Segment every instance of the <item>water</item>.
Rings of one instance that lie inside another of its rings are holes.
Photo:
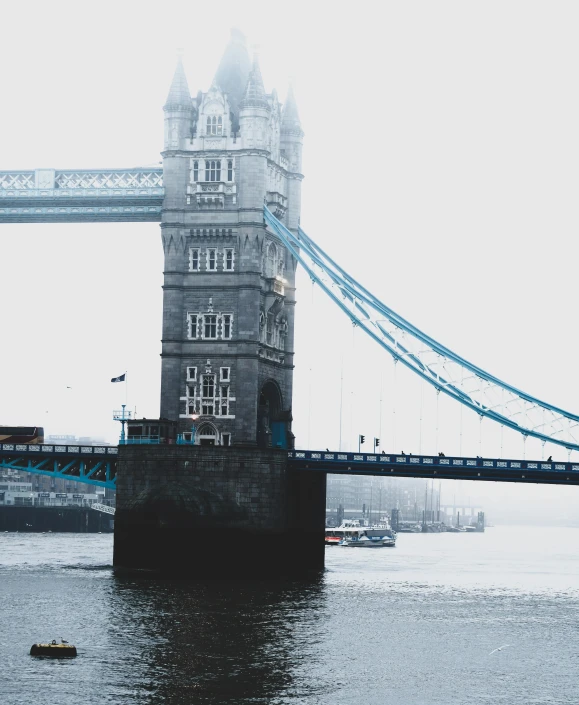
[[[491,528],[484,534],[400,534],[397,548],[372,550],[328,547],[325,575],[309,582],[263,583],[234,582],[190,583],[122,578],[112,575],[112,535],[30,534],[0,534],[0,704],[57,703],[61,705],[117,703],[163,705],[231,704],[378,705],[519,705],[577,703],[579,699],[579,639],[579,529]],[[69,661],[38,660],[27,655],[33,642],[62,637],[77,645],[80,656]],[[507,648],[489,655],[492,650],[506,644]]]

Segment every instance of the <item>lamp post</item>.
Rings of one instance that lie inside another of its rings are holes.
[[[192,422],[191,433],[191,440],[192,444],[195,444],[195,440],[196,430],[195,421],[199,418],[199,414],[192,414],[191,417]]]

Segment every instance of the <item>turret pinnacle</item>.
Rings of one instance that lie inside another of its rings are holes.
[[[243,107],[256,105],[263,106],[268,106],[257,54],[254,54],[253,64],[250,72],[245,90],[245,94],[242,103]]]
[[[243,98],[250,70],[250,61],[246,46],[245,36],[238,29],[232,29],[230,41],[226,48],[214,78],[214,82],[227,94],[230,107],[237,114],[239,105]]]
[[[164,109],[166,110],[179,107],[190,108],[192,105],[192,101],[180,54],[177,65]]]
[[[281,127],[282,131],[301,131],[301,124],[298,112],[292,85],[290,83],[286,101],[283,107]]]

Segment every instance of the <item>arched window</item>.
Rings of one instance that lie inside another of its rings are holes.
[[[221,160],[205,160],[205,181],[221,181]]]
[[[208,116],[207,119],[206,128],[206,132],[209,136],[211,134],[212,124],[211,116]]]
[[[273,278],[276,274],[276,267],[277,253],[275,245],[272,243],[270,243],[267,250],[266,265],[266,277]]]
[[[196,182],[198,181],[199,164],[197,160],[193,162],[193,181]]]
[[[219,116],[217,122],[217,130],[216,134],[221,135],[223,131],[223,123],[222,118],[223,117]]]
[[[233,160],[228,160],[227,166],[228,172],[227,179],[229,182],[233,181]]]

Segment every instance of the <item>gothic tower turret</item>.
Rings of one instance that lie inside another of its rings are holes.
[[[294,281],[296,262],[275,235],[266,228],[263,216],[264,203],[292,229],[298,227],[302,132],[295,106],[282,110],[275,93],[266,94],[257,58],[251,64],[242,34],[234,31],[209,90],[192,102],[181,62],[178,66],[165,108],[168,134],[163,155],[166,194],[161,228],[165,257],[162,363],[161,416],[179,420],[182,432],[191,432],[194,416],[196,444],[287,446],[292,438],[290,429],[293,368]]]
[[[288,194],[290,203],[287,215],[287,226],[293,230],[297,230],[301,208],[301,182],[302,178],[301,171],[302,166],[303,132],[292,87],[290,83],[286,101],[283,107],[281,125],[280,143],[282,151],[288,162]]]

